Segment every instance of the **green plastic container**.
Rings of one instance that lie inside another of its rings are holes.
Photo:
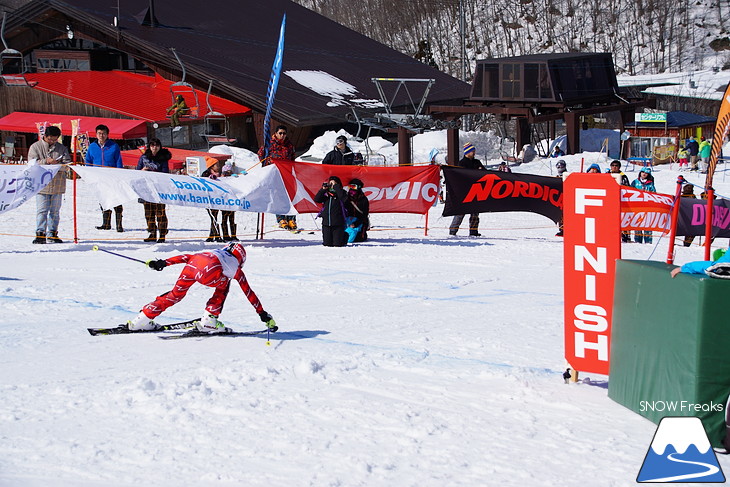
[[[617,260],[610,356],[608,397],[656,423],[666,416],[697,416],[702,420],[712,445],[719,448],[725,435],[725,411],[730,388],[730,281],[682,273],[672,280],[670,274],[671,266],[661,262]]]

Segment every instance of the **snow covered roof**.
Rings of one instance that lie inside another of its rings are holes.
[[[727,86],[730,81],[730,72],[726,71],[701,70],[701,71],[656,74],[631,76],[618,76],[617,80],[620,87],[641,86],[649,86],[642,92],[649,94],[703,99],[720,101]]]

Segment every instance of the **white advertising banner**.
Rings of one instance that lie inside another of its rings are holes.
[[[244,176],[220,178],[216,180],[191,176],[112,168],[100,168],[80,166],[71,166],[83,181],[95,187],[99,202],[104,209],[110,209],[118,205],[141,199],[148,202],[180,206],[217,209],[229,211],[241,211],[283,214],[290,210],[291,204],[279,172],[274,165],[261,168]]]
[[[57,173],[62,166],[60,165],[0,165],[0,214],[18,207],[33,197],[47,185]]]

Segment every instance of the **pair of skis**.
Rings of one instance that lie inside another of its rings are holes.
[[[189,330],[180,334],[168,334],[159,336],[159,338],[167,340],[196,337],[202,338],[216,336],[224,336],[228,337],[241,336],[253,336],[263,334],[269,332],[269,329],[239,332],[235,331],[224,333],[209,334],[198,330],[194,327],[199,318],[160,326],[160,327],[154,330],[130,330],[126,324],[122,324],[111,328],[87,328],[88,332],[93,336],[104,335],[131,334],[144,333],[157,333],[166,331],[183,330]]]

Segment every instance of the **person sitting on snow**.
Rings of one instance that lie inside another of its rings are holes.
[[[257,296],[250,287],[242,268],[246,258],[245,248],[239,243],[232,243],[223,248],[196,254],[185,254],[163,259],[147,261],[147,266],[161,272],[167,265],[186,263],[172,290],[159,296],[152,302],[144,306],[138,315],[127,323],[130,330],[154,330],[159,327],[153,320],[168,308],[182,300],[192,285],[197,282],[205,286],[215,288],[214,293],[208,301],[202,318],[195,323],[198,330],[207,333],[227,333],[232,331],[218,320],[229,291],[231,279],[236,280],[249,301],[270,331],[275,332],[278,328],[272,316],[264,310]]]

